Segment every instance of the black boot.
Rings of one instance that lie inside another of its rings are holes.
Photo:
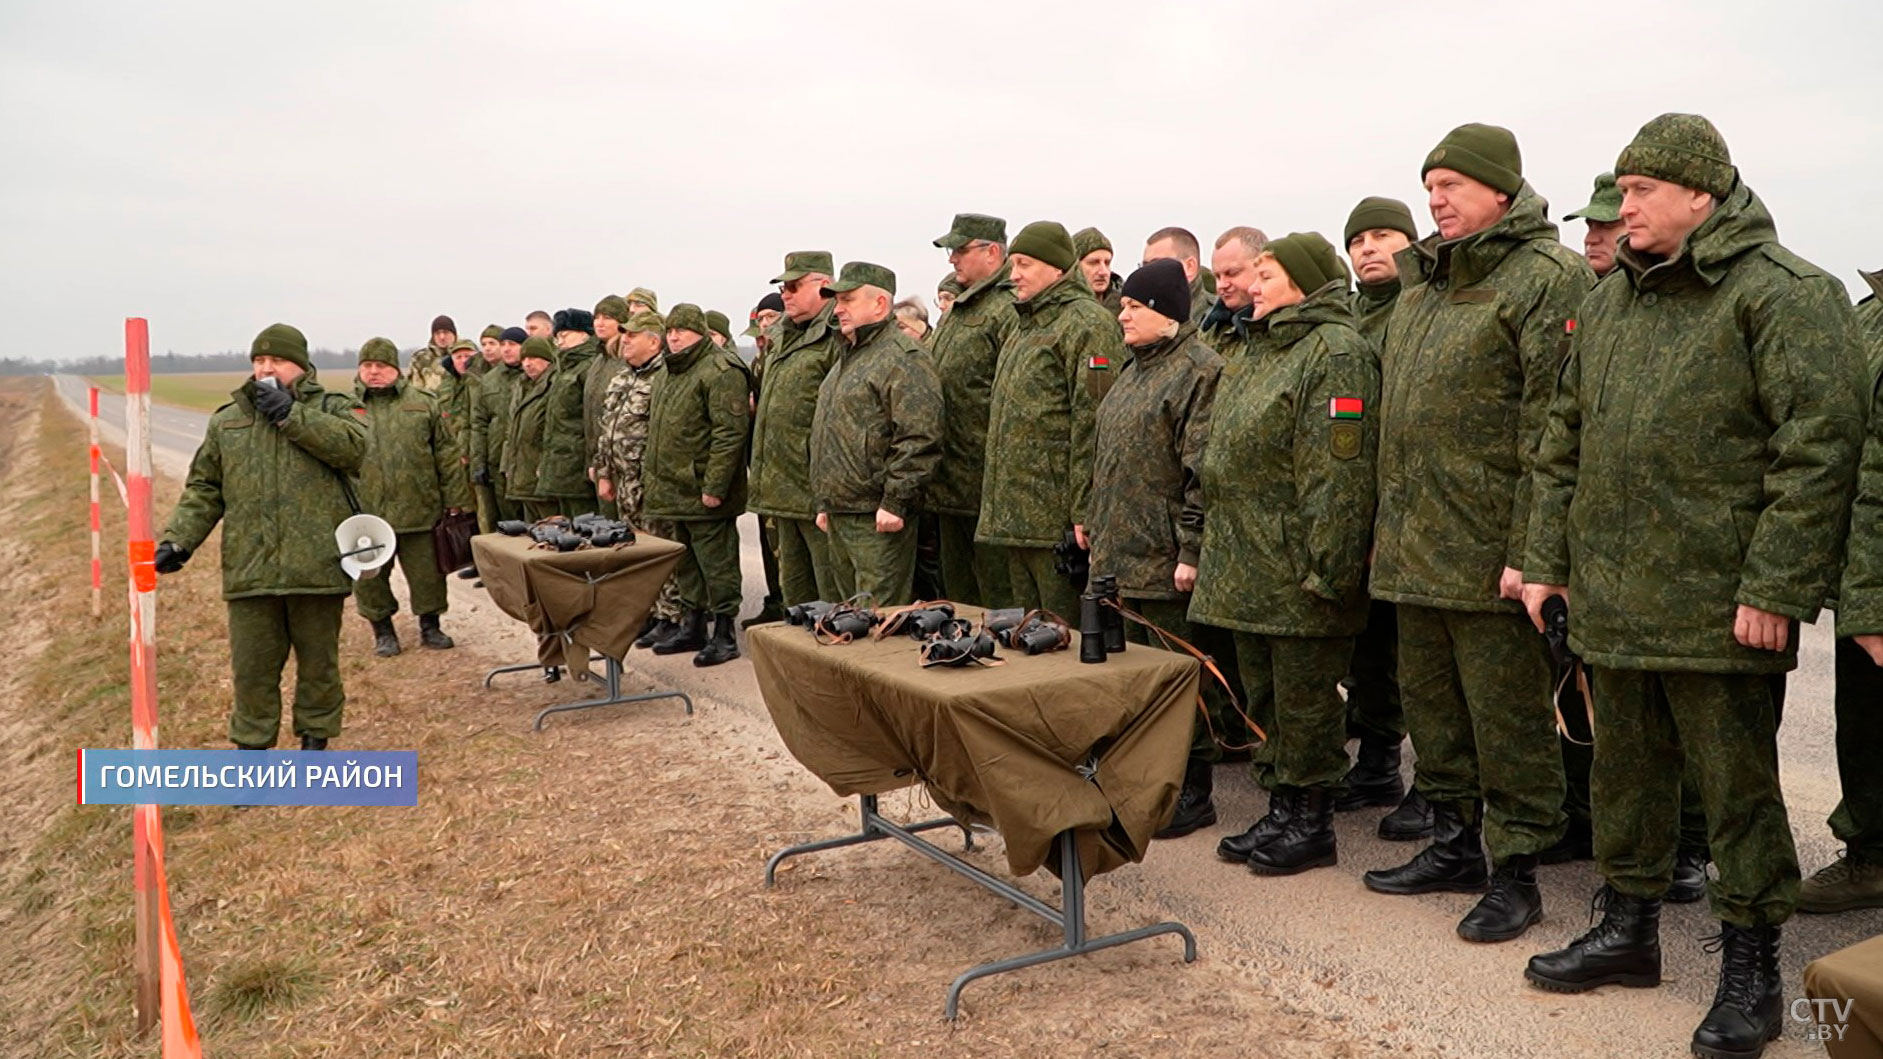
[[[391,657],[399,655],[402,649],[391,618],[371,620],[370,624],[375,637],[375,654],[380,657]]]
[[[1745,928],[1723,923],[1721,933],[1710,939],[1706,949],[1722,953],[1721,973],[1712,1009],[1693,1034],[1692,1053],[1706,1059],[1756,1059],[1763,1053],[1766,1043],[1780,1036],[1783,1029],[1783,995],[1777,955],[1780,927]]]
[[[1661,906],[1660,900],[1630,897],[1605,885],[1598,890],[1591,906],[1591,917],[1600,910],[1602,920],[1565,948],[1531,957],[1524,975],[1533,985],[1552,992],[1579,993],[1610,984],[1641,988],[1660,985],[1662,957],[1658,931]]]
[[[1513,856],[1493,873],[1489,891],[1458,924],[1457,933],[1466,940],[1483,943],[1514,940],[1542,918],[1542,903],[1535,875],[1538,858],[1532,855]]]
[[[558,666],[550,665],[552,666],[545,666],[542,680],[546,684],[553,684],[559,682],[562,678],[562,669]]]
[[[1682,848],[1678,849],[1671,883],[1663,898],[1669,903],[1682,904],[1697,902],[1706,895],[1707,880],[1707,866],[1710,861],[1710,851],[1706,848]]]
[[[1203,827],[1217,823],[1217,814],[1213,802],[1213,765],[1210,761],[1192,757],[1187,761],[1185,776],[1173,815],[1165,827],[1154,834],[1153,839],[1168,839],[1186,836]]]
[[[1538,855],[1539,863],[1546,865],[1593,860],[1591,825],[1589,821],[1571,816],[1567,821],[1563,835],[1557,842]]]
[[[1381,839],[1389,841],[1413,841],[1431,837],[1434,829],[1433,816],[1430,804],[1416,788],[1409,791],[1397,809],[1382,819],[1378,827],[1378,834]]]
[[[325,738],[303,735],[301,739],[301,750],[306,751],[323,751],[327,749],[329,741]]]
[[[1252,852],[1272,840],[1282,832],[1293,815],[1294,807],[1281,789],[1270,791],[1267,813],[1242,833],[1222,839],[1216,851],[1221,859],[1236,863],[1246,863]]]
[[[1330,788],[1284,788],[1293,809],[1287,824],[1275,838],[1252,851],[1246,861],[1250,870],[1259,875],[1293,875],[1313,868],[1337,864],[1336,838],[1332,825],[1334,809],[1334,791]]]
[[[636,648],[651,648],[661,640],[670,635],[678,628],[678,624],[667,619],[650,617],[642,631],[632,645]]]
[[[1401,772],[1401,744],[1363,735],[1360,740],[1356,761],[1344,778],[1344,788],[1336,799],[1334,808],[1342,812],[1371,807],[1397,806],[1405,792]]]
[[[1368,888],[1380,893],[1410,895],[1434,892],[1481,892],[1485,887],[1487,876],[1479,826],[1466,821],[1461,804],[1431,803],[1434,825],[1433,841],[1407,863],[1397,868],[1365,872],[1362,880]]]
[[[744,620],[740,623],[740,628],[749,629],[757,625],[784,621],[785,617],[783,610],[779,603],[775,601],[767,601],[759,612],[752,617]]]
[[[461,569],[457,573],[458,578],[466,580],[475,580],[480,576],[479,572],[474,564]]]
[[[702,610],[689,610],[667,636],[655,642],[652,649],[656,655],[665,655],[699,651],[706,646],[706,612]]]
[[[449,649],[455,646],[454,641],[441,631],[439,615],[420,615],[419,621],[421,634],[420,642],[422,647],[432,649]]]
[[[715,616],[713,632],[710,641],[693,657],[693,664],[697,667],[715,666],[734,659],[740,656],[735,633],[735,615],[722,614]]]

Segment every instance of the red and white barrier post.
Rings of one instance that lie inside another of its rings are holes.
[[[99,486],[101,454],[98,423],[99,405],[99,388],[91,385],[88,389],[89,420],[89,479],[92,613],[95,620],[102,617],[102,576],[100,491]]]

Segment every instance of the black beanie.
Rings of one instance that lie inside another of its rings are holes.
[[[431,324],[431,331],[434,333],[441,330],[450,331],[454,336],[458,333],[457,328],[454,322],[449,316],[443,315],[438,315]]]
[[[527,331],[522,328],[513,326],[504,329],[498,338],[502,342],[513,342],[521,345],[529,336]]]
[[[1124,282],[1120,297],[1135,301],[1167,318],[1181,323],[1190,319],[1192,304],[1190,288],[1181,263],[1175,259],[1160,259],[1146,263],[1131,274]]]

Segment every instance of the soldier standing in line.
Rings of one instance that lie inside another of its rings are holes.
[[[596,304],[593,316],[593,325],[598,344],[598,353],[589,363],[583,386],[583,427],[585,455],[589,462],[591,485],[595,485],[592,472],[602,432],[601,419],[609,384],[624,369],[621,348],[623,341],[623,327],[632,313],[622,297],[608,295]],[[615,501],[600,496],[597,488],[597,512],[610,519],[620,517]]]
[[[629,292],[624,298],[631,313],[645,312],[659,314],[658,296],[648,288],[636,287]]]
[[[761,559],[766,588],[766,594],[759,612],[741,621],[741,629],[783,620],[783,594],[778,563],[778,536],[769,519],[761,516],[757,520],[760,528]],[[763,390],[763,373],[766,356],[772,344],[772,331],[784,312],[783,298],[775,291],[766,295],[749,314],[748,327],[740,334],[753,339],[756,352],[749,369],[754,381],[753,409],[756,416],[757,394]],[[748,457],[748,475],[756,458],[756,443]]]
[[[1087,227],[1074,234],[1073,243],[1079,266],[1091,291],[1108,312],[1115,315],[1122,309],[1120,283],[1112,269],[1114,248],[1103,232],[1095,227]]]
[[[398,535],[394,561],[404,571],[413,610],[419,617],[421,646],[434,649],[450,649],[455,643],[440,628],[440,617],[448,608],[446,581],[437,564],[431,530],[442,515],[467,509],[472,501],[461,458],[460,438],[452,429],[438,399],[410,384],[400,373],[397,347],[388,339],[376,337],[361,345],[356,390],[368,429],[368,448],[357,475],[362,508],[386,520]],[[397,656],[402,649],[391,619],[399,609],[390,584],[391,563],[354,584],[356,607],[375,635],[375,653],[381,657]]]
[[[518,392],[526,380],[521,368],[521,347],[528,337],[522,328],[512,327],[503,330],[498,337],[498,362],[481,377],[471,419],[470,476],[475,487],[489,494],[488,520],[485,507],[480,506],[480,532],[495,532],[495,522],[522,517],[507,498],[501,469]]]
[[[291,652],[297,664],[292,726],[304,750],[320,750],[340,734],[345,697],[339,663],[339,637],[344,604],[354,585],[339,564],[333,529],[352,513],[345,476],[358,469],[367,449],[367,429],[353,396],[323,390],[309,361],[305,336],[290,325],[276,324],[264,329],[251,344],[252,375],[211,418],[176,506],[155,550],[155,570],[162,575],[177,572],[220,522],[226,523],[221,556],[223,597],[227,603],[234,700],[228,734],[237,747],[262,751],[275,745],[280,729],[282,670]]]
[[[1218,280],[1218,293],[1213,303],[1200,322],[1198,329],[1198,338],[1224,358],[1232,356],[1244,345],[1246,326],[1253,314],[1254,286],[1253,265],[1266,246],[1267,236],[1258,228],[1239,226],[1227,230],[1218,237],[1212,255],[1212,266]]]
[[[964,292],[965,287],[959,280],[956,273],[951,269],[938,284],[935,301],[938,317],[945,317],[957,299]]]
[[[590,472],[601,498],[615,503],[621,519],[656,536],[673,539],[672,527],[646,518],[644,504],[643,458],[646,448],[651,400],[655,376],[662,370],[665,323],[655,312],[636,312],[625,321],[619,343],[624,368],[610,379],[600,419],[600,438]],[[677,629],[682,615],[676,578],[668,577],[634,646],[648,648]]]
[[[1159,229],[1148,238],[1142,257],[1142,263],[1163,259],[1176,259],[1182,264],[1192,293],[1193,307],[1192,320],[1200,325],[1215,299],[1215,288],[1202,267],[1200,243],[1194,234],[1185,228],[1172,226]]]
[[[501,472],[508,500],[519,509],[525,521],[539,521],[559,512],[557,502],[541,494],[539,483],[547,418],[547,397],[558,373],[557,363],[558,351],[548,338],[532,335],[519,347],[522,378],[509,419],[509,434],[502,453]]]
[[[438,386],[433,392],[446,432],[454,438],[460,461],[457,473],[463,480],[467,495],[475,496],[470,478],[469,444],[472,427],[472,412],[476,399],[477,385],[483,363],[477,347],[467,340],[460,340],[453,343],[446,358],[439,363],[442,370]],[[478,575],[475,565],[470,563],[458,571],[458,577],[467,580],[475,579]]]
[[[487,465],[484,454],[488,441],[489,412],[486,407],[491,395],[505,389],[502,343],[503,326],[494,324],[486,327],[479,338],[481,359],[476,365],[476,381],[467,419],[468,433],[464,447],[467,476],[471,480],[480,533],[492,533],[496,521],[507,516],[499,515],[499,500],[490,484],[487,470],[481,483],[476,472]]]
[[[600,355],[600,346],[595,337],[592,314],[573,307],[558,312],[554,319],[555,341],[559,352],[557,370],[546,401],[541,460],[538,471],[537,492],[557,503],[559,513],[569,517],[598,510],[592,482],[587,479],[589,439],[585,424],[584,388],[591,361]]]
[[[409,377],[411,382],[427,392],[435,392],[441,380],[444,370],[441,363],[450,355],[452,345],[458,340],[456,325],[450,316],[440,315],[431,324],[429,344],[412,354]]]

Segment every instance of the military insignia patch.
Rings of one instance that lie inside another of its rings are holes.
[[[1330,397],[1328,416],[1332,419],[1358,420],[1363,418],[1364,410],[1364,402],[1362,398],[1344,397]]]
[[[1330,424],[1330,452],[1336,458],[1342,460],[1352,460],[1359,455],[1362,445],[1362,428],[1359,422],[1348,420],[1336,420]]]
[[[1108,357],[1100,355],[1088,358],[1087,366],[1089,370],[1102,371],[1110,371],[1110,362]]]

